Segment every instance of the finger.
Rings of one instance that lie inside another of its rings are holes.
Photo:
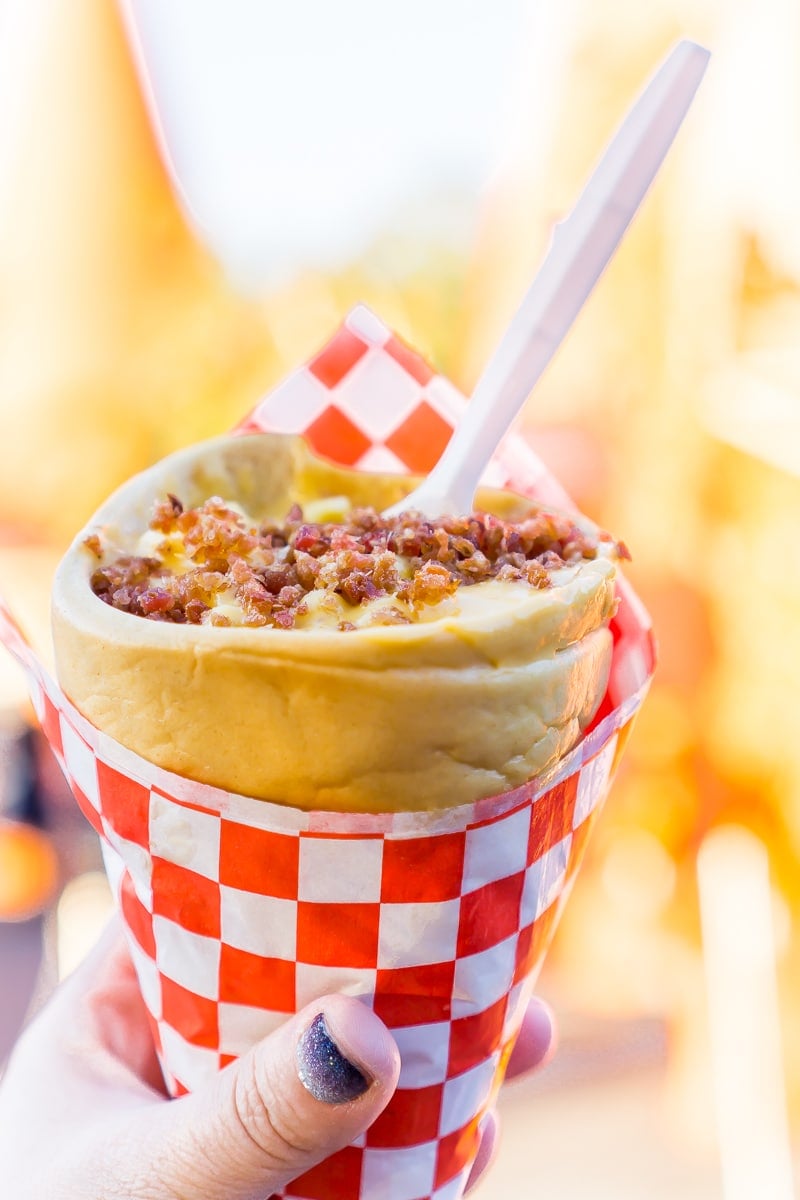
[[[357,999],[332,995],[304,1009],[242,1058],[228,1067],[207,1087],[142,1117],[140,1133],[153,1175],[142,1184],[180,1195],[202,1195],[205,1200],[261,1200],[355,1139],[374,1121],[393,1095],[399,1072],[399,1055],[394,1041],[380,1019]]]
[[[85,989],[83,1003],[88,1035],[98,1048],[104,1049],[107,1064],[117,1072],[120,1066],[126,1068],[137,1082],[166,1097],[167,1092],[155,1049],[148,1010],[143,1000],[136,973],[120,923],[109,928],[109,938],[102,938],[96,952],[84,966],[80,979]],[[105,950],[105,958],[99,957]]]
[[[552,1059],[557,1047],[557,1034],[555,1021],[549,1006],[537,998],[533,998],[528,1007],[513,1051],[507,1067],[506,1078],[513,1079],[544,1065]]]
[[[55,992],[23,1033],[8,1062],[0,1091],[0,1160],[28,1164],[29,1174],[48,1165],[40,1147],[50,1146],[53,1154],[85,1137],[104,1120],[120,1120],[123,1127],[131,1111],[167,1106],[146,1013],[118,925],[111,923],[85,961]],[[21,1186],[8,1194],[45,1195],[44,1188],[23,1191]],[[99,1185],[85,1194],[106,1195]]]
[[[489,1167],[497,1152],[499,1133],[499,1123],[496,1113],[492,1110],[486,1114],[481,1125],[481,1139],[478,1152],[467,1182],[465,1191],[469,1191]]]
[[[96,1082],[102,1083],[106,1077],[118,1084],[122,1075],[127,1075],[129,1085],[135,1089],[142,1084],[149,1090],[166,1093],[154,1046],[149,1020],[125,939],[121,919],[115,914],[109,921],[98,941],[85,958],[58,988],[40,1016],[41,1026],[38,1037],[48,1037],[56,1042],[59,1052],[90,1054]]]

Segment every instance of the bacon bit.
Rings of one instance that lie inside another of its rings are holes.
[[[262,627],[270,624],[268,617],[264,614],[250,611],[246,611],[243,621],[244,627]],[[277,624],[277,617],[273,623]]]
[[[270,524],[265,524],[259,528],[258,535],[262,548],[267,549],[281,549],[288,544],[288,539],[285,530],[278,526]]]
[[[236,597],[243,611],[246,623],[260,624],[267,624],[275,606],[273,597],[263,586],[257,576],[253,575],[236,587]]]
[[[318,603],[318,607],[324,611],[336,614],[340,613],[341,605],[340,598],[335,592],[324,589]]]
[[[383,593],[375,584],[369,574],[363,570],[355,569],[342,581],[339,589],[347,602],[354,606],[372,600],[378,599]]]
[[[323,553],[327,548],[327,543],[321,535],[318,526],[302,524],[292,540],[294,550],[304,552],[308,554],[317,556]]]
[[[371,508],[356,508],[340,523],[306,523],[299,505],[293,505],[284,522],[255,526],[219,497],[212,497],[196,508],[186,510],[179,498],[171,494],[156,504],[150,527],[179,542],[194,565],[182,574],[174,574],[158,557],[122,556],[92,573],[91,588],[102,601],[117,608],[152,620],[230,626],[231,620],[214,608],[222,595],[239,605],[245,626],[293,629],[297,617],[308,613],[307,594],[320,591],[319,608],[337,614],[343,603],[355,608],[384,599],[386,604],[370,613],[370,624],[407,624],[413,619],[401,606],[408,603],[412,610],[442,602],[459,588],[492,579],[525,583],[534,588],[550,587],[552,571],[596,557],[598,541],[615,545],[607,534],[589,535],[567,516],[540,510],[513,524],[480,512],[442,519],[435,524],[413,510],[387,520]],[[98,535],[91,535],[84,543],[98,558],[104,553]],[[615,544],[619,558],[631,558],[625,543]],[[357,627],[344,619],[337,626],[345,632]]]
[[[395,607],[388,607],[375,610],[370,614],[370,624],[383,626],[388,625],[398,625],[413,624],[412,619],[406,613]]]
[[[110,605],[124,611],[135,611],[136,601],[139,595],[148,588],[151,575],[162,567],[158,560],[137,556],[123,556],[117,561],[97,569],[91,576],[90,584],[96,595]]]
[[[150,524],[151,528],[167,533],[173,530],[176,518],[180,516],[184,510],[182,502],[169,492],[165,500],[157,502],[153,517]]]
[[[335,552],[350,551],[358,551],[361,547],[360,535],[358,531],[354,532],[342,526],[332,526],[329,538],[329,546],[331,550]]]
[[[199,599],[191,599],[186,603],[185,610],[185,614],[187,623],[196,624],[202,623],[204,614],[210,611],[208,605]]]
[[[393,593],[397,591],[400,585],[400,574],[397,566],[396,557],[387,551],[375,555],[372,576],[375,584],[382,592]]]
[[[297,579],[296,566],[285,562],[268,566],[259,573],[262,583],[268,592],[278,595],[285,588],[293,585]]]
[[[544,589],[550,586],[551,581],[546,566],[534,560],[530,561],[526,561],[521,570],[521,574],[533,588]]]
[[[143,616],[151,616],[157,613],[167,613],[173,606],[174,601],[170,592],[160,588],[148,588],[138,598],[138,607]]]
[[[314,590],[320,571],[320,567],[318,561],[310,555],[296,550],[294,564],[298,582],[306,592]]]
[[[93,555],[99,559],[101,559],[103,555],[103,549],[100,537],[96,533],[85,537],[83,544]]]
[[[417,608],[423,605],[439,603],[447,597],[455,592],[459,585],[459,580],[450,574],[446,567],[438,563],[430,561],[425,563],[415,573],[408,590],[408,599],[413,608]]]
[[[460,570],[468,575],[474,575],[480,577],[485,578],[491,569],[491,564],[489,560],[482,552],[471,547],[471,555],[460,562]]]
[[[298,606],[305,596],[305,590],[299,585],[287,585],[281,589],[277,598],[278,604],[285,608],[292,608]]]

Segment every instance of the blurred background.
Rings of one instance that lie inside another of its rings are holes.
[[[631,579],[654,616],[661,665],[539,984],[562,1023],[562,1051],[538,1079],[508,1087],[501,1102],[506,1139],[479,1197],[775,1199],[793,1196],[800,1154],[800,732],[796,699],[800,669],[800,16],[797,0],[505,0],[407,0],[402,9],[352,0],[285,5],[143,0],[0,0],[0,590],[44,656],[51,572],[70,537],[114,486],[172,449],[228,429],[274,384],[323,345],[350,307],[361,300],[468,392],[535,272],[555,221],[568,207],[631,98],[676,37],[695,37],[715,54],[691,115],[628,237],[526,410],[523,428],[587,514],[628,542]],[[0,658],[0,1065],[25,1018],[92,941],[110,906],[97,849],[33,724],[22,677],[7,655]]]

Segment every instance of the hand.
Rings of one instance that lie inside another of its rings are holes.
[[[331,995],[307,1007],[200,1090],[168,1103],[131,961],[116,919],[82,966],[64,982],[18,1042],[0,1089],[0,1155],[7,1194],[18,1200],[111,1200],[173,1200],[198,1195],[207,1200],[261,1200],[362,1134],[386,1106],[397,1084],[400,1056],[385,1025],[357,999]],[[552,1026],[545,1007],[533,1004],[508,1070],[512,1075],[544,1061],[552,1040]],[[488,1163],[496,1135],[496,1122],[489,1116],[471,1183]]]

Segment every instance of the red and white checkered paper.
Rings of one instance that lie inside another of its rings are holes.
[[[101,838],[109,875],[118,895],[168,1087],[175,1096],[195,1088],[305,1004],[333,990],[356,995],[391,1027],[403,1059],[399,1087],[388,1108],[360,1140],[289,1185],[280,1196],[310,1200],[454,1200],[461,1195],[478,1147],[480,1121],[496,1094],[537,973],[655,663],[649,618],[623,580],[614,625],[614,655],[608,691],[590,733],[549,775],[511,792],[442,813],[362,814],[307,813],[198,784],[156,768],[95,729],[75,710],[37,661],[7,611],[0,608],[0,636],[26,666],[38,716],[83,811]],[[264,399],[241,428],[303,433],[315,451],[338,462],[366,470],[427,471],[437,459],[466,401],[364,307],[358,307],[321,353]],[[570,500],[523,441],[511,436],[499,451],[485,482],[510,487],[563,508]]]

